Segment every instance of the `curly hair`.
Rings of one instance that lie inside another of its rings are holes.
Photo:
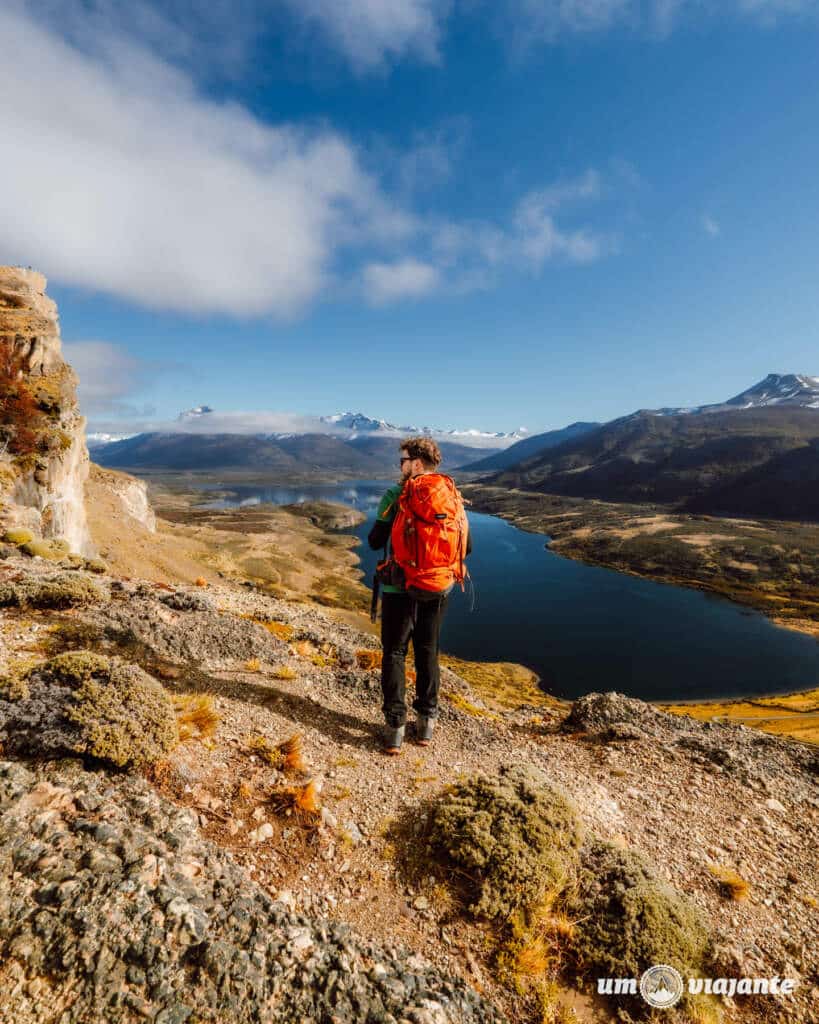
[[[428,467],[434,469],[442,462],[441,450],[432,438],[425,436],[417,436],[404,439],[399,446],[399,450],[405,450],[412,459],[418,458]]]

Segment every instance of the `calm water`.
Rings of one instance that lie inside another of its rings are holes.
[[[615,689],[645,699],[674,700],[765,694],[819,687],[819,644],[812,638],[775,627],[763,615],[700,592],[651,582],[562,558],[545,549],[545,536],[525,533],[496,517],[469,512],[474,548],[468,564],[474,583],[474,608],[470,594],[453,593],[444,627],[443,646],[449,653],[469,659],[518,661],[538,672],[545,690],[568,699],[593,690]],[[365,539],[385,482],[364,482],[296,487],[234,487],[235,497],[214,504],[292,503],[309,500],[332,500],[355,506],[368,515],[368,521],[354,532],[364,540],[359,552],[368,581],[379,553],[369,551]]]

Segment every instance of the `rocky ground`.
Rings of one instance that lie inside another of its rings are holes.
[[[729,724],[698,723],[616,695],[583,698],[570,713],[549,705],[494,706],[453,673],[445,670],[441,717],[432,746],[420,749],[410,737],[400,758],[385,758],[378,749],[379,687],[375,639],[309,602],[279,599],[237,582],[218,581],[203,588],[93,575],[101,599],[61,609],[8,608],[1,625],[6,669],[78,646],[137,662],[177,698],[210,697],[218,717],[214,735],[194,734],[142,775],[89,771],[65,761],[40,764],[17,755],[0,773],[0,944],[4,950],[0,1010],[16,1021],[201,1020],[454,1021],[533,1020],[531,1002],[497,978],[493,929],[470,920],[454,907],[435,865],[419,864],[413,841],[424,823],[427,803],[457,778],[518,763],[535,765],[572,796],[588,833],[638,848],[704,911],[717,937],[717,965],[724,976],[787,976],[800,980],[795,997],[725,1001],[726,1021],[812,1021],[819,996],[817,945],[819,799],[816,749]],[[609,1020],[618,1007],[592,1000],[593,979],[575,982],[563,975],[551,1019]],[[0,583],[56,574],[48,562],[10,557],[0,563]],[[288,770],[268,756],[272,746],[298,734],[304,762]],[[749,886],[747,898],[733,901],[712,871],[733,868]],[[309,817],[283,799],[289,788],[311,784]]]

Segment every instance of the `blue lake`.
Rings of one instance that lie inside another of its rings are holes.
[[[819,643],[805,635],[776,627],[759,613],[702,592],[651,582],[567,559],[548,551],[544,535],[526,533],[497,517],[469,512],[474,548],[469,564],[475,594],[454,592],[443,629],[442,647],[452,655],[475,660],[515,661],[527,665],[540,675],[543,689],[559,697],[573,698],[587,692],[614,689],[646,700],[681,700],[770,694],[819,687]],[[212,503],[217,506],[264,503],[285,504],[315,500],[341,501],[366,513],[369,520],[354,531],[363,540],[359,551],[367,582],[380,553],[370,551],[365,540],[386,482],[359,481],[330,485],[233,487],[232,497]]]

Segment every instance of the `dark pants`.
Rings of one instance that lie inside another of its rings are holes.
[[[402,725],[406,722],[405,682],[405,663],[410,637],[413,643],[416,677],[416,697],[412,706],[418,714],[433,718],[437,716],[440,675],[438,660],[440,630],[448,599],[448,594],[431,600],[415,601],[405,594],[385,593],[382,599],[382,635],[383,658],[381,679],[385,722],[394,727]]]

